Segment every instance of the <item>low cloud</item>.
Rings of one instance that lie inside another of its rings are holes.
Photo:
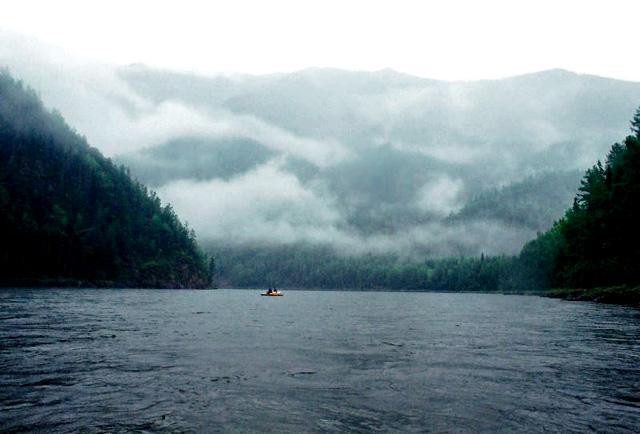
[[[187,220],[204,243],[270,244],[307,243],[330,245],[343,254],[386,253],[430,256],[514,253],[539,229],[511,220],[510,205],[522,215],[539,202],[522,203],[520,194],[493,213],[467,213],[455,220],[446,217],[463,209],[477,195],[546,171],[583,169],[605,154],[611,144],[627,132],[628,119],[640,100],[640,85],[571,74],[539,74],[505,80],[449,83],[396,74],[315,70],[308,72],[231,80],[189,76],[142,67],[137,81],[117,67],[74,58],[64,51],[5,32],[0,32],[0,63],[40,94],[47,107],[57,108],[71,125],[107,156],[127,156],[143,182],[145,174],[162,171],[153,184],[163,201],[171,203],[182,220]],[[549,214],[556,219],[570,203],[560,203]],[[537,184],[542,194],[549,195],[543,182]],[[167,146],[179,153],[180,158],[165,150]]]
[[[334,200],[303,186],[296,177],[282,170],[280,161],[274,160],[249,172],[226,181],[216,179],[211,181],[195,182],[191,180],[178,180],[162,187],[157,191],[160,197],[173,205],[181,217],[189,222],[196,230],[202,240],[225,240],[242,243],[251,242],[260,242],[291,243],[303,241],[324,242],[336,237],[336,227],[341,221],[341,216],[335,207]]]
[[[500,222],[478,221],[448,224],[435,222],[410,227],[388,234],[361,235],[347,227],[335,199],[320,188],[316,190],[303,185],[296,177],[282,170],[282,161],[274,160],[247,173],[227,181],[215,180],[200,182],[189,180],[176,181],[159,188],[158,193],[163,200],[172,204],[180,216],[194,228],[200,240],[207,245],[225,245],[232,244],[249,245],[309,243],[332,246],[341,254],[393,253],[403,256],[423,255],[444,256],[485,253],[490,254],[515,253],[517,247],[534,235],[531,230],[506,226]],[[444,195],[439,203],[427,205],[431,211],[436,210],[443,213],[451,209],[452,197],[447,197],[447,184],[456,185],[456,181],[440,181],[426,187],[436,192],[430,196]]]
[[[460,195],[464,187],[463,181],[459,179],[452,179],[444,175],[422,186],[417,193],[418,198],[417,203],[418,208],[425,212],[435,214],[444,217],[454,212],[459,211],[463,204]]]
[[[178,100],[169,100],[158,103],[135,92],[119,73],[117,67],[74,58],[58,48],[28,40],[16,34],[2,31],[0,35],[0,65],[8,67],[11,73],[36,90],[41,96],[46,105],[60,111],[70,125],[108,156],[127,153],[161,144],[172,139],[188,136],[208,136],[214,139],[229,138],[248,138],[259,142],[277,151],[303,159],[320,167],[326,167],[348,158],[351,152],[337,140],[331,139],[320,141],[295,134],[250,115],[235,114],[222,108],[208,110],[190,105]]]
[[[348,158],[353,154],[336,140],[318,140],[310,138],[302,137],[250,115],[240,115],[222,110],[218,110],[209,115],[209,125],[212,129],[207,131],[217,138],[221,138],[221,136],[249,138],[270,148],[292,156],[300,158],[323,168],[334,165]]]

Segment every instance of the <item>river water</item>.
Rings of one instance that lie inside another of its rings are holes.
[[[290,291],[283,297],[259,297],[259,290],[174,291],[162,290],[22,290],[0,289],[0,431],[65,431],[232,432],[509,431],[594,431],[637,432],[640,428],[640,311],[633,308],[523,296],[474,294]]]

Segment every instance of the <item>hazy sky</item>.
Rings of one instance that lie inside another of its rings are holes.
[[[206,73],[223,72],[265,73],[290,71],[313,66],[374,70],[388,67],[420,76],[451,80],[501,77],[550,68],[559,68],[640,82],[640,59],[637,42],[640,0],[581,1],[535,0],[505,1],[496,0],[470,1],[351,1],[343,0],[301,1],[278,0],[260,1],[118,1],[100,2],[60,0],[50,1],[10,0],[1,2],[0,29],[18,32],[64,48],[70,55],[123,64],[140,62],[155,66]]]

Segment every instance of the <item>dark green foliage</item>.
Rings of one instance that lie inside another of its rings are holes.
[[[457,213],[449,217],[449,221],[472,221],[476,219],[500,221],[508,225],[525,227],[537,231],[545,230],[551,226],[555,220],[561,217],[567,204],[576,193],[581,175],[580,171],[560,171],[556,172],[546,172],[500,188],[483,192],[475,196]]]
[[[7,72],[0,72],[0,238],[2,242],[0,253],[0,280],[5,284],[82,281],[90,283],[152,287],[202,287],[208,285],[208,272],[205,257],[198,249],[192,232],[180,222],[170,206],[162,206],[158,197],[140,184],[132,181],[126,168],[115,165],[87,144],[86,140],[70,129],[59,114],[46,111],[35,93],[10,77]]]
[[[600,162],[586,171],[572,208],[568,210],[564,218],[557,222],[549,232],[539,235],[537,239],[526,245],[520,256],[520,265],[527,271],[523,274],[535,274],[539,281],[549,286],[559,286],[588,288],[617,285],[638,285],[640,281],[640,239],[640,146],[640,108],[632,121],[632,130],[635,134],[626,138],[622,144],[617,143],[612,146],[604,165]]]
[[[206,180],[216,178],[228,179],[235,175],[243,173],[267,161],[274,154],[269,149],[252,140],[235,138],[223,140],[215,140],[196,137],[187,137],[169,141],[161,145],[118,157],[118,160],[129,167],[134,175],[145,184],[153,186],[159,186],[178,179],[187,179]]]
[[[509,271],[509,283],[508,287],[519,290],[532,291],[539,290],[543,288],[547,288],[554,284],[552,280],[559,252],[564,248],[564,239],[561,232],[561,223],[557,223],[547,232],[538,234],[537,238],[525,244],[516,260],[513,264],[513,268]]]
[[[620,286],[591,288],[587,289],[577,288],[558,288],[547,291],[545,295],[552,297],[573,300],[579,300],[594,301],[602,303],[606,303],[630,305],[640,307],[640,287],[632,287],[625,285]]]
[[[638,108],[631,123],[631,128],[637,137],[640,136],[640,108]]]
[[[379,289],[450,291],[497,291],[503,288],[512,259],[503,257],[458,258],[429,260],[423,261],[405,260],[389,255],[344,256],[336,254],[333,249],[303,245],[292,245],[276,247],[241,247],[217,249],[217,279],[226,286],[237,287],[259,287],[266,286],[320,288]]]

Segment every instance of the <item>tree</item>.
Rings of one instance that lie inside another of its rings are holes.
[[[636,135],[636,136],[640,138],[640,106],[636,111],[633,118],[631,122],[631,129]]]

